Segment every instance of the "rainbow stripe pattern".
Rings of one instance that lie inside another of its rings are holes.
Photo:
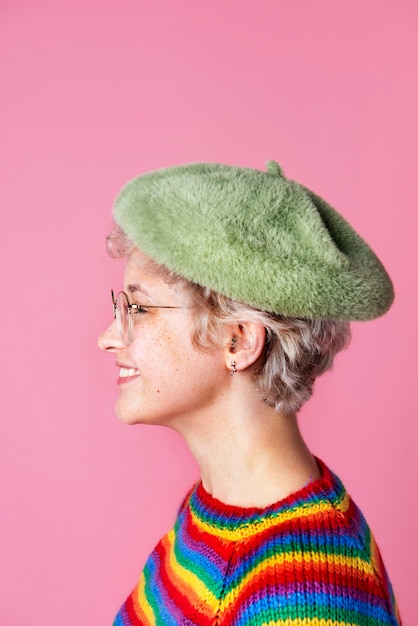
[[[158,544],[148,559],[138,585],[121,608],[114,622],[114,626],[207,626],[397,626],[401,624],[392,589],[377,546],[364,517],[347,493],[341,482],[319,459],[322,477],[277,504],[262,509],[237,507],[223,504],[208,494],[200,483],[194,487],[182,505],[175,526]]]

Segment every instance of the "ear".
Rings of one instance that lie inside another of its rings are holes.
[[[266,331],[264,327],[261,323],[253,322],[244,322],[244,323],[229,326],[229,332],[228,343],[225,353],[225,357],[226,367],[232,371],[243,371],[252,365],[258,360],[262,353],[264,348],[266,337]]]

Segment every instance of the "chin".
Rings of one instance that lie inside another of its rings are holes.
[[[159,424],[156,419],[155,415],[150,415],[138,412],[133,413],[132,411],[127,410],[123,407],[119,406],[117,402],[115,410],[116,416],[121,423],[128,425],[134,425],[143,424],[148,425]]]
[[[127,418],[124,416],[120,416],[117,412],[116,415],[118,419],[118,421],[126,425],[135,425],[141,423],[141,422],[132,418]]]
[[[119,406],[119,403],[116,403],[115,411],[117,419],[122,423],[128,425],[134,425],[142,422],[137,415],[124,409],[124,407]]]

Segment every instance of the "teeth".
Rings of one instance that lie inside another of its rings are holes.
[[[121,369],[120,367],[120,377],[127,377],[134,376],[139,374],[139,372],[137,369],[131,368],[126,368],[122,367]]]

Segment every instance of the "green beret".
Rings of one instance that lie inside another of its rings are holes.
[[[392,283],[383,266],[371,249],[338,212],[307,188],[285,177],[277,163],[270,161],[267,165],[267,172],[213,163],[198,163],[162,169],[139,176],[128,183],[117,197],[114,208],[114,219],[131,241],[152,259],[189,280],[259,309],[294,317],[351,320],[364,320],[378,317],[388,310],[394,298]]]

